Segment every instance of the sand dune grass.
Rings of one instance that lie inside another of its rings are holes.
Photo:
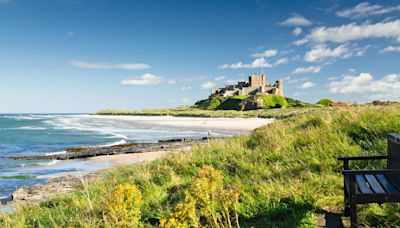
[[[341,211],[343,196],[342,187],[341,164],[336,160],[336,156],[347,155],[386,154],[386,132],[400,132],[400,106],[388,106],[380,107],[366,106],[360,107],[326,108],[311,112],[299,114],[258,129],[249,136],[240,136],[214,142],[208,146],[197,147],[191,152],[171,154],[166,158],[143,164],[126,166],[111,170],[105,179],[90,183],[87,188],[70,195],[55,198],[36,206],[27,206],[16,210],[13,214],[3,215],[0,221],[0,227],[20,227],[29,226],[42,227],[55,226],[110,227],[114,225],[107,212],[107,207],[113,199],[116,186],[128,183],[139,188],[141,200],[139,225],[145,227],[159,226],[161,220],[169,217],[176,209],[177,204],[185,202],[185,195],[195,183],[199,170],[205,167],[211,167],[222,175],[222,188],[231,188],[240,193],[235,211],[242,227],[305,227],[314,226],[316,213],[322,213],[327,210]],[[396,204],[385,204],[381,206],[372,204],[360,207],[360,221],[370,226],[400,226],[400,206]],[[206,221],[203,214],[195,212],[191,215],[199,216],[196,220],[203,226],[216,227]],[[357,167],[379,167],[385,164],[358,163]],[[210,207],[217,213],[223,209],[210,203]]]

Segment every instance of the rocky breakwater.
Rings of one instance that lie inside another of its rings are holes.
[[[61,160],[80,159],[98,156],[109,155],[123,154],[134,153],[140,153],[156,151],[177,151],[192,147],[195,144],[203,143],[207,142],[207,138],[199,139],[188,139],[184,138],[182,139],[162,140],[156,143],[134,143],[124,144],[106,147],[87,147],[71,148],[67,149],[65,154],[46,155],[28,156],[16,156],[9,158],[15,160]]]

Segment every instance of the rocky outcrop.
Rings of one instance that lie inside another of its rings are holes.
[[[63,154],[50,155],[40,156],[19,156],[11,157],[11,159],[16,160],[62,160],[79,159],[92,157],[106,155],[110,155],[132,153],[139,153],[155,151],[164,150],[175,150],[197,143],[205,142],[208,139],[200,139],[196,140],[192,139],[187,139],[183,138],[183,139],[164,140],[157,143],[139,143],[125,144],[108,147],[88,147],[74,148],[66,149],[67,153]]]
[[[22,187],[16,190],[11,196],[12,204],[18,203],[19,204],[23,203],[40,202],[54,196],[60,195],[71,192],[75,190],[83,187],[83,183],[86,183],[93,180],[102,178],[101,173],[93,173],[82,176],[71,175],[50,179],[48,183],[44,183],[27,186]]]

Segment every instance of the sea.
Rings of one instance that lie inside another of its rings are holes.
[[[87,114],[0,114],[0,200],[9,197],[18,187],[46,182],[52,177],[72,172],[78,172],[85,173],[110,167],[110,162],[95,162],[88,160],[51,161],[47,160],[11,160],[10,157],[15,156],[40,155],[50,155],[60,153],[66,153],[65,149],[73,147],[92,146],[109,146],[128,143],[143,142],[155,142],[162,140],[181,138],[202,138],[207,136],[207,131],[203,129],[194,129],[179,127],[171,127],[154,124],[146,124],[139,121],[131,121],[109,118],[95,118]],[[213,133],[221,137],[236,134],[233,132],[216,131]]]

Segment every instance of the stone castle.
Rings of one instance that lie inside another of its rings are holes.
[[[220,95],[225,97],[229,97],[237,95],[245,95],[268,94],[273,94],[283,96],[283,81],[279,80],[274,84],[267,84],[265,75],[263,74],[258,75],[254,74],[250,74],[248,82],[241,81],[234,85],[227,85],[222,88],[216,88],[211,91],[212,95]]]

